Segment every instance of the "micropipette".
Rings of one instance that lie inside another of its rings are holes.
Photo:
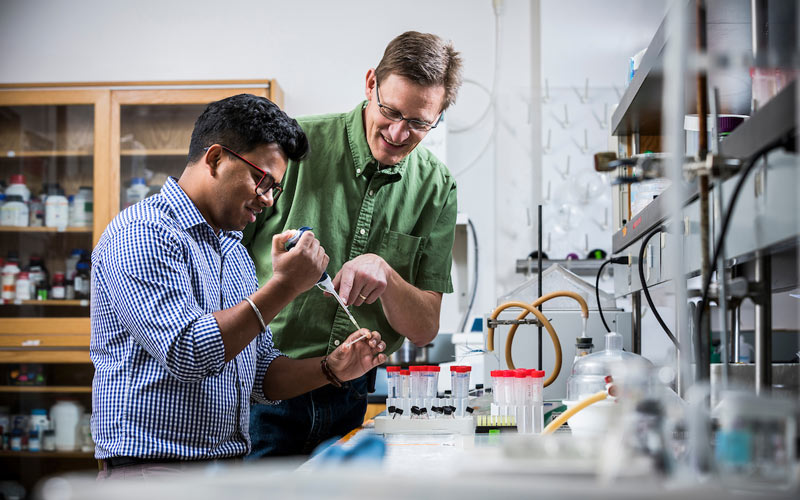
[[[360,329],[360,327],[352,315],[344,302],[333,287],[332,282],[326,270],[322,275],[316,286],[322,290],[329,293],[334,297],[345,312],[354,326],[358,329]],[[312,229],[311,227],[303,226],[288,240],[285,246],[287,251],[294,247],[304,232]],[[359,340],[367,335],[363,334],[358,340]],[[354,341],[347,345],[351,345]]]

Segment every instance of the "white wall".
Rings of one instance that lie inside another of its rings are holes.
[[[465,84],[456,104],[448,114],[447,163],[459,182],[459,208],[474,220],[479,240],[480,285],[474,315],[490,312],[498,296],[515,287],[524,278],[514,273],[515,261],[535,249],[535,208],[541,197],[543,157],[541,153],[541,80],[549,76],[552,85],[582,85],[586,75],[597,86],[622,85],[626,58],[647,43],[662,19],[665,0],[642,2],[635,0],[499,0],[499,46],[495,52],[495,11],[491,0],[416,0],[278,1],[140,0],[129,3],[103,0],[0,0],[0,83],[39,82],[249,79],[276,78],[285,92],[285,109],[291,116],[349,110],[364,97],[364,73],[378,62],[388,40],[408,29],[433,32],[453,42],[464,58]],[[489,103],[492,107],[484,120],[466,132],[456,132],[476,120]]]

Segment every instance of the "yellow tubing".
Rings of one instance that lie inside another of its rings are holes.
[[[520,302],[510,302],[503,304],[497,308],[490,319],[496,319],[499,312],[509,307],[519,307],[525,310],[517,317],[517,320],[523,320],[529,313],[533,313],[547,329],[553,341],[556,352],[556,363],[553,371],[550,376],[544,383],[545,387],[550,385],[560,373],[562,355],[560,345],[557,334],[548,321],[539,312],[536,308],[543,303],[554,298],[563,296],[572,298],[578,302],[581,308],[581,314],[584,319],[588,318],[588,306],[585,300],[577,293],[570,291],[555,291],[540,297],[529,306]],[[515,368],[512,357],[511,348],[516,331],[519,325],[515,324],[510,329],[506,340],[505,351],[506,362],[510,370]],[[487,345],[489,351],[494,351],[494,328],[488,328]]]
[[[567,410],[545,427],[541,435],[546,435],[551,434],[564,424],[567,420],[580,411],[589,406],[600,401],[604,400],[608,397],[606,391],[600,391],[591,396],[588,397],[581,401],[575,406]]]
[[[553,372],[543,383],[545,387],[550,385],[558,375],[560,371],[562,359],[562,355],[560,343],[557,335],[553,327],[544,315],[531,305],[523,302],[512,301],[500,305],[492,314],[490,319],[495,320],[501,311],[511,307],[517,307],[526,310],[520,317],[520,319],[524,318],[529,313],[534,314],[547,330],[553,343],[555,351],[555,364]],[[513,361],[511,357],[511,342],[507,341],[505,351],[507,364],[510,369],[514,369]],[[487,345],[489,351],[494,351],[494,328],[490,327],[488,330]],[[513,329],[519,325],[513,325]]]

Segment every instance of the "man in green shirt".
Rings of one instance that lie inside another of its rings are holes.
[[[424,148],[416,148],[425,135],[439,123],[445,110],[454,102],[461,80],[461,60],[456,50],[435,35],[407,31],[390,42],[379,65],[366,73],[366,100],[350,112],[309,117],[298,120],[310,140],[310,153],[303,161],[291,162],[283,179],[284,190],[279,204],[267,208],[245,231],[244,241],[255,263],[260,284],[269,280],[272,270],[270,250],[273,234],[310,225],[330,258],[328,269],[339,294],[348,305],[360,326],[381,332],[387,354],[397,350],[406,338],[420,347],[429,343],[438,333],[442,294],[453,292],[450,271],[457,208],[455,182],[444,164]],[[346,433],[360,425],[366,412],[367,380],[367,375],[338,387],[327,387],[273,406],[255,405],[251,412],[252,457],[308,454],[323,440]],[[329,354],[353,332],[353,326],[336,301],[315,289],[298,296],[271,323],[275,346],[291,357],[304,358]]]

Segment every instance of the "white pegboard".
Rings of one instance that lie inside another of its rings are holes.
[[[573,253],[584,259],[589,251],[600,248],[610,254],[611,246],[611,186],[609,177],[594,171],[593,160],[594,153],[607,150],[610,118],[614,106],[619,98],[620,89],[609,87],[591,87],[587,80],[568,87],[550,87],[545,80],[542,89],[542,154],[543,249],[550,259],[562,259]]]

